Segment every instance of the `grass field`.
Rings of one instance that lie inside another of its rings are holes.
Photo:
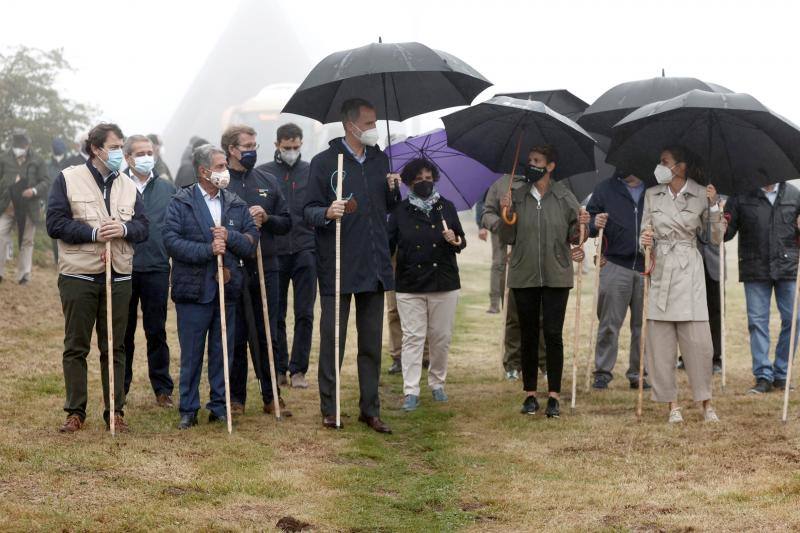
[[[715,404],[722,421],[716,425],[704,425],[700,411],[686,402],[684,426],[668,427],[665,409],[646,400],[644,417],[638,424],[634,415],[635,395],[621,376],[628,354],[622,353],[611,389],[601,393],[583,392],[591,299],[591,275],[584,278],[580,382],[576,411],[570,414],[565,393],[561,420],[520,416],[521,384],[502,381],[499,361],[500,317],[486,314],[489,246],[472,235],[461,260],[463,287],[451,353],[448,383],[449,403],[435,406],[423,387],[422,408],[409,415],[398,409],[403,396],[401,378],[384,374],[381,390],[384,419],[394,428],[394,436],[377,435],[356,422],[358,413],[354,342],[350,342],[343,374],[344,431],[334,432],[321,429],[316,384],[316,337],[308,390],[287,390],[284,395],[296,416],[280,423],[260,413],[259,403],[251,400],[246,415],[236,420],[232,437],[221,426],[204,423],[187,433],[176,430],[177,412],[155,408],[146,374],[145,353],[139,351],[126,417],[133,431],[112,440],[103,427],[97,350],[90,355],[90,403],[86,430],[69,437],[55,432],[64,417],[61,363],[63,325],[54,269],[40,266],[26,289],[5,280],[0,290],[0,530],[18,531],[149,530],[274,530],[281,517],[295,517],[317,531],[512,531],[575,530],[608,531],[767,531],[800,529],[800,423],[796,393],[788,425],[779,421],[781,394],[754,397],[744,394],[752,381],[743,292],[735,277],[735,246],[729,246],[728,321],[729,376],[725,392],[715,383]],[[569,392],[575,295],[568,310],[564,390]],[[173,311],[168,325],[173,377],[177,378],[179,352]],[[680,376],[682,398],[689,394],[684,376]],[[250,381],[251,399],[256,399],[257,383]],[[201,396],[207,398],[207,383],[202,381]]]

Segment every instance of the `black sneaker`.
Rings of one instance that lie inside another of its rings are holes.
[[[714,362],[712,368],[712,373],[715,374],[721,374],[722,372],[722,367],[721,362]]]
[[[545,413],[547,418],[560,418],[560,413],[559,400],[550,396],[548,399],[546,411]]]
[[[634,389],[638,390],[639,386],[639,381],[637,380],[631,380],[630,383],[630,389]],[[645,380],[643,384],[643,390],[649,390],[653,387],[648,383],[646,379]]]
[[[762,394],[767,393],[771,391],[773,387],[772,383],[765,379],[760,378],[756,380],[756,385],[747,392],[750,394]]]
[[[522,414],[534,415],[539,409],[539,405],[536,397],[532,396],[528,396],[524,401],[521,411]]]
[[[402,373],[402,368],[401,364],[399,360],[394,360],[392,364],[388,370],[388,374],[393,374],[391,375]]]
[[[608,389],[608,381],[602,377],[600,376],[595,376],[592,388],[596,390],[604,390]]]

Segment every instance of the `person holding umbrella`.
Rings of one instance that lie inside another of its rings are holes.
[[[389,174],[389,159],[377,146],[376,112],[373,105],[364,99],[356,98],[342,102],[341,117],[346,136],[330,140],[329,148],[312,158],[304,215],[306,221],[314,225],[317,254],[317,268],[321,300],[320,349],[318,377],[323,427],[338,428],[335,413],[335,364],[341,364],[343,355],[351,300],[355,300],[358,337],[357,359],[360,390],[360,421],[379,433],[391,433],[391,429],[380,418],[379,387],[384,307],[384,291],[394,288],[387,230],[387,215],[401,199],[396,174]],[[341,271],[340,340],[337,358],[334,354],[335,290],[335,219],[341,219],[341,262],[348,266]],[[342,200],[336,200],[337,164],[339,154],[343,155],[344,162]]]
[[[726,242],[739,234],[739,279],[744,284],[752,360],[752,369],[756,384],[747,392],[751,394],[761,394],[786,387],[793,299],[796,293],[795,281],[798,267],[798,245],[797,238],[800,234],[800,190],[788,183],[779,183],[757,188],[750,192],[733,195],[725,205],[724,211],[729,222],[725,236]],[[773,291],[781,318],[781,327],[773,364],[769,357],[770,338],[769,325],[771,301]]]
[[[389,219],[389,245],[392,252],[397,251],[396,282],[396,297],[403,333],[402,365],[405,399],[402,408],[406,411],[416,410],[419,403],[423,350],[426,340],[429,344],[430,362],[428,373],[428,383],[435,401],[444,402],[448,400],[444,388],[447,371],[447,360],[460,286],[456,254],[466,247],[466,241],[454,204],[440,195],[436,187],[439,176],[438,167],[426,160],[421,158],[410,161],[403,169],[401,175],[403,182],[410,190],[408,197],[397,206]]]
[[[504,218],[499,230],[501,242],[513,246],[507,283],[513,292],[521,329],[521,353],[523,388],[526,394],[521,413],[532,415],[539,411],[537,396],[539,323],[540,309],[544,310],[542,323],[546,348],[546,361],[549,392],[546,411],[547,418],[560,417],[559,400],[564,359],[563,354],[563,328],[569,292],[573,285],[573,269],[570,260],[580,263],[584,257],[579,235],[587,233],[580,231],[580,225],[587,225],[590,220],[589,214],[581,209],[577,200],[563,183],[554,181],[552,177],[558,161],[557,151],[551,144],[532,147],[528,155],[524,181],[513,181],[511,190],[504,195],[500,202],[502,208],[514,213]]]
[[[697,235],[710,224],[710,241],[718,246],[723,236],[725,223],[719,206],[716,188],[712,184],[704,188],[694,180],[699,177],[699,168],[695,156],[682,146],[674,145],[663,149],[653,176],[659,184],[646,190],[640,243],[644,248],[654,247],[654,267],[651,275],[651,297],[648,303],[645,358],[654,401],[669,404],[669,423],[682,423],[683,419],[677,399],[676,370],[676,356],[679,346],[682,354],[694,401],[701,402],[705,420],[712,423],[719,420],[711,404],[713,350],[706,297],[703,261],[696,243]]]

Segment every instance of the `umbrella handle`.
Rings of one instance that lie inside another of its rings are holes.
[[[501,215],[505,223],[509,225],[516,225],[518,217],[516,212],[513,212],[509,218],[508,214],[509,210],[508,207],[503,207]]]
[[[460,235],[456,235],[456,241],[453,245],[459,246],[463,243],[462,242]],[[449,229],[447,224],[444,218],[442,216],[442,223],[444,231],[448,231]]]

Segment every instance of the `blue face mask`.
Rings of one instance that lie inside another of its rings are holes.
[[[251,170],[255,166],[257,159],[257,150],[249,150],[247,151],[241,151],[240,164],[246,169]]]
[[[122,149],[113,149],[115,150],[106,151],[108,156],[107,160],[103,161],[106,167],[113,172],[117,172],[120,168],[123,160],[123,153]]]

